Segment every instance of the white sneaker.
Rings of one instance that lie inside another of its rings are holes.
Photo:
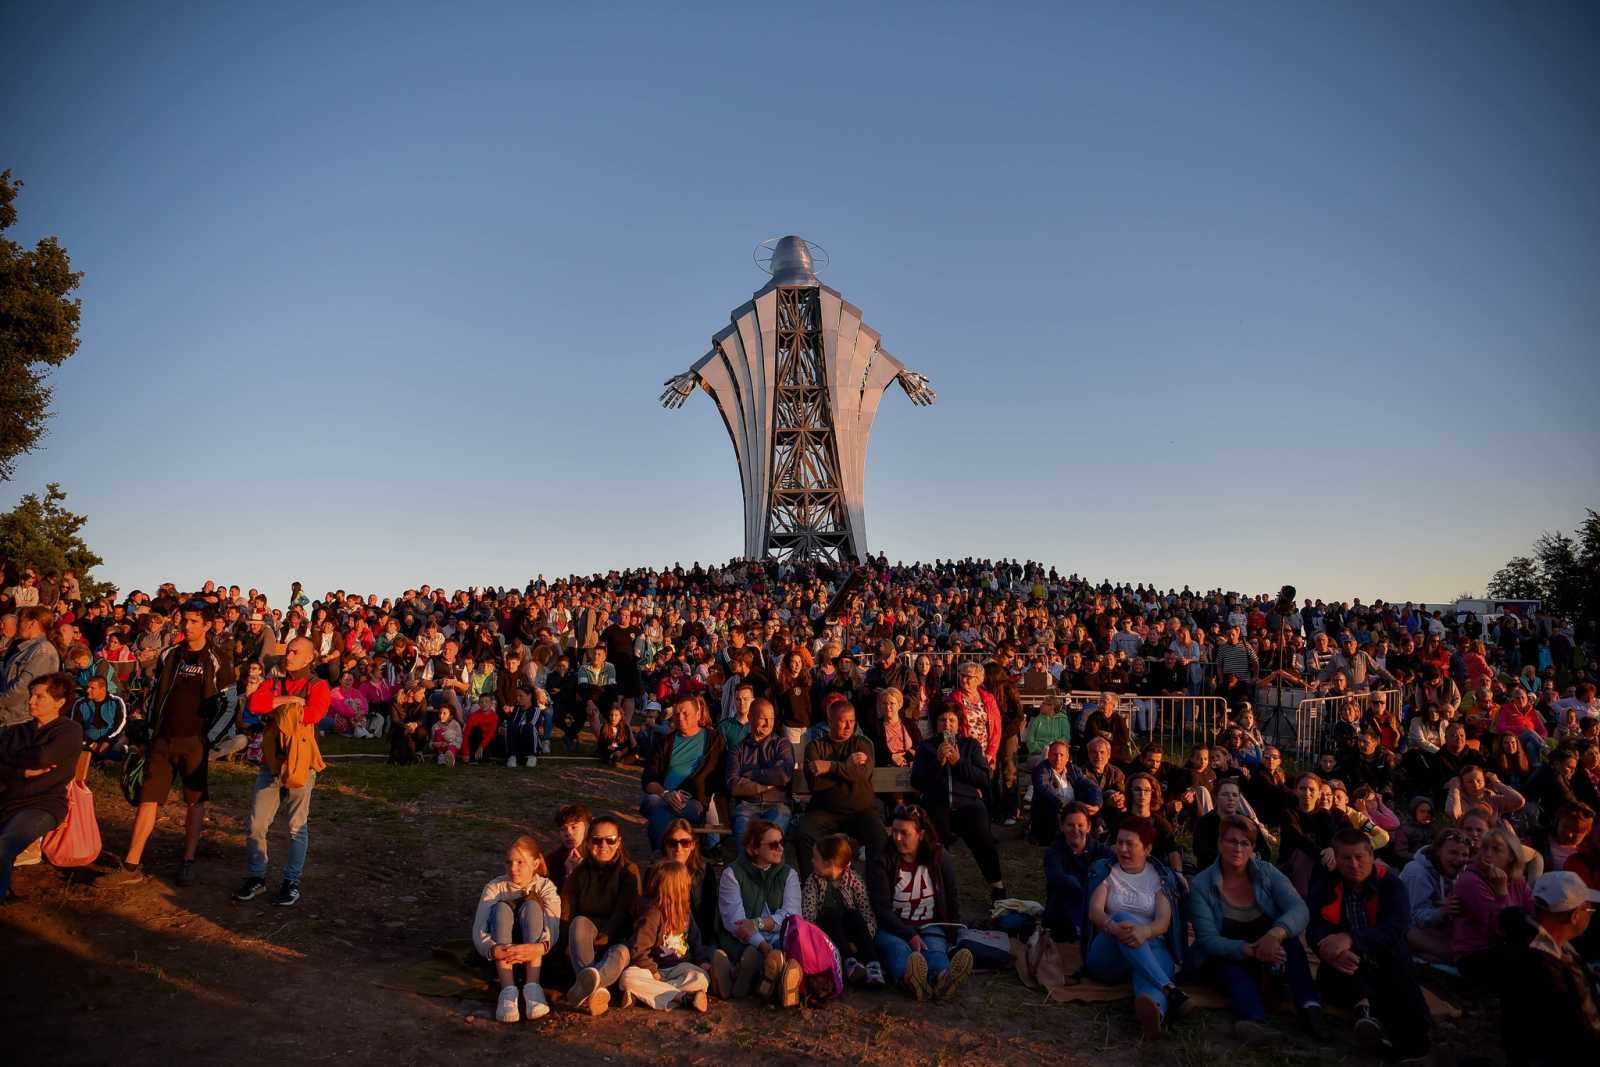
[[[521,1015],[519,1007],[519,991],[515,985],[502,988],[499,994],[496,1011],[496,1020],[502,1023],[515,1023],[521,1021]]]
[[[542,988],[538,982],[532,982],[523,986],[523,997],[526,1004],[526,1017],[530,1022],[544,1017],[550,1013],[550,1008]]]
[[[524,766],[527,768],[534,768],[537,764],[537,757],[530,755],[525,759]]]
[[[517,759],[515,756],[508,756],[506,763],[507,768],[515,768],[518,766]]]
[[[540,753],[546,755],[550,754],[551,750],[550,742],[547,738],[540,741]]]

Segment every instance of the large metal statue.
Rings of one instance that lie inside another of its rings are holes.
[[[756,259],[772,280],[730,315],[731,324],[713,336],[711,350],[687,371],[667,381],[660,400],[666,408],[678,409],[697,385],[713,397],[731,437],[739,466],[744,499],[745,557],[848,562],[865,559],[864,480],[868,438],[883,392],[896,381],[916,405],[930,405],[936,397],[926,377],[908,369],[880,346],[880,335],[861,321],[861,311],[817,279],[812,255],[823,250],[795,236],[785,236],[759,245]]]

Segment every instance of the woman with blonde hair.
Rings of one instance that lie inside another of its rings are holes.
[[[1506,908],[1518,908],[1533,913],[1533,899],[1531,889],[1523,877],[1525,865],[1522,843],[1508,826],[1503,823],[1489,828],[1481,838],[1476,855],[1455,879],[1452,893],[1461,905],[1451,928],[1451,944],[1458,969],[1464,978],[1477,983],[1491,983],[1498,969],[1502,940],[1500,915]]]
[[[700,932],[694,917],[691,896],[692,878],[688,866],[676,860],[665,860],[651,867],[646,881],[644,901],[634,925],[629,947],[630,965],[622,972],[619,982],[624,1008],[639,1000],[658,1012],[682,1006],[700,1012],[708,1011],[709,976],[691,961],[704,955]]]
[[[472,940],[478,954],[493,965],[501,988],[495,1016],[500,1022],[513,1023],[522,1019],[521,1005],[525,1001],[527,1018],[531,1021],[547,1015],[550,1009],[539,981],[543,960],[558,938],[562,907],[558,890],[550,879],[542,852],[533,838],[525,835],[516,839],[505,852],[505,875],[492,880],[483,888],[473,921]],[[514,975],[518,966],[525,970],[520,996]]]

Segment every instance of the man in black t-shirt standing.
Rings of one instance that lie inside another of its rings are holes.
[[[634,625],[632,609],[623,606],[619,613],[619,621],[603,630],[600,635],[600,642],[606,647],[608,660],[615,668],[619,693],[623,699],[625,720],[631,723],[637,700],[642,692],[642,682],[636,650],[636,643],[641,631]]]
[[[194,884],[194,860],[204,820],[204,805],[208,797],[207,769],[212,727],[222,718],[227,705],[221,691],[234,681],[231,661],[211,639],[210,622],[215,609],[208,601],[192,600],[184,604],[181,614],[184,642],[161,652],[155,673],[155,681],[146,708],[146,767],[130,842],[122,867],[100,881],[111,886],[136,884],[146,877],[141,862],[145,846],[153,830],[160,805],[165,802],[175,780],[180,781],[187,809],[184,853],[176,883],[182,887]]]

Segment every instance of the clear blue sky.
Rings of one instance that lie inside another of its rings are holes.
[[[0,492],[0,507],[56,479],[121,587],[230,578],[282,598],[287,580],[385,593],[416,583],[496,584],[618,565],[725,559],[741,550],[741,504],[733,452],[709,397],[664,412],[655,397],[762,281],[749,252],[762,237],[798,232],[832,253],[824,279],[859,306],[893,353],[934,380],[938,406],[917,410],[895,389],[877,419],[867,471],[869,543],[899,559],[981,554],[1039,558],[1096,577],[1437,601],[1471,588],[1545,529],[1571,529],[1600,498],[1600,74],[1600,4],[1289,2],[1200,4],[804,5],[785,17],[766,5],[305,5],[6,4],[0,11],[1,162],[26,182],[15,239],[58,233],[84,275],[82,349],[59,373],[49,438]]]

